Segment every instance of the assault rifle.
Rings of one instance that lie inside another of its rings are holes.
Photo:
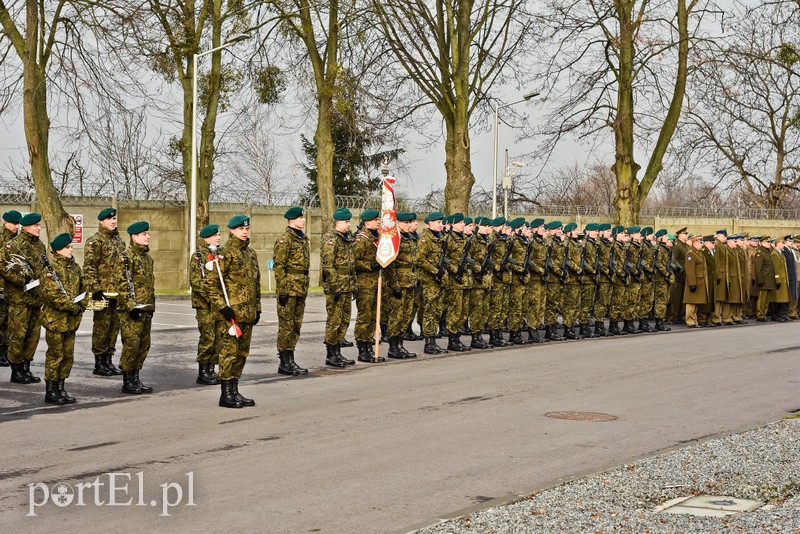
[[[569,252],[571,238],[567,236],[566,239],[566,244],[564,252],[564,256],[562,262],[561,268],[562,272],[560,279],[561,284],[566,284],[568,276],[568,270],[567,268]]]
[[[655,276],[660,249],[660,245],[656,244],[655,246],[655,250],[653,260],[651,267],[651,273],[649,276],[650,281],[653,281]]]
[[[65,295],[67,295],[67,293],[53,266],[52,265],[49,260],[46,253],[42,253],[41,255],[43,263],[46,267],[52,278],[56,283],[60,291]]]
[[[439,283],[441,283],[445,272],[446,266],[449,261],[446,256],[450,234],[448,231],[443,241],[442,249],[438,263],[437,272],[435,276],[435,280]]]
[[[525,277],[530,273],[530,268],[529,264],[533,246],[534,240],[533,234],[529,239],[528,245],[526,251],[523,263],[523,271],[520,275],[520,280],[524,285],[525,281]]]
[[[626,277],[626,280],[629,281],[631,274],[631,270],[635,268],[630,262],[631,248],[630,244],[626,250],[625,258],[623,266],[623,272]]]
[[[482,259],[480,274],[481,276],[485,276],[493,266],[493,262],[491,258],[494,249],[499,238],[497,238],[492,240],[488,247],[485,255],[483,261]]]
[[[670,252],[668,258],[668,269],[675,274],[678,275],[683,273],[684,269],[679,265],[673,261],[674,248],[670,248]]]
[[[644,273],[644,255],[645,249],[644,247],[648,245],[644,241],[640,243],[640,248],[636,267],[638,276],[640,281]]]
[[[615,252],[617,247],[616,245],[617,241],[612,239],[611,243],[611,247],[609,259],[609,277],[613,283],[616,271]]]
[[[197,248],[194,255],[196,260],[198,261],[198,263],[201,275],[201,279],[205,279],[206,278],[206,274],[205,263],[201,255],[200,250],[201,249]]]
[[[510,258],[516,238],[516,233],[510,238],[505,252],[497,272],[498,275],[501,279],[503,273],[508,271],[508,263],[511,258]]]
[[[476,235],[474,231],[467,240],[464,246],[462,253],[454,278],[459,284],[463,282],[463,276],[466,270],[466,266],[468,262],[469,256],[469,252],[471,247],[472,241]]]
[[[544,266],[544,272],[542,275],[542,282],[545,283],[547,282],[547,276],[551,269],[551,260],[553,249],[553,240],[551,240],[548,246],[547,253]]]
[[[579,282],[583,284],[584,275],[586,268],[586,255],[587,251],[588,237],[583,241],[583,249],[581,255],[580,265],[579,265],[581,273],[579,276]]]

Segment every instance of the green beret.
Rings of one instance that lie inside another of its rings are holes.
[[[371,221],[376,219],[380,216],[380,212],[375,209],[367,209],[361,213],[360,217],[362,221]]]
[[[227,226],[230,229],[241,227],[249,227],[251,223],[250,224],[250,219],[248,216],[239,214],[234,216],[228,221]],[[291,218],[297,218],[296,216]]]
[[[470,217],[464,217],[464,221],[465,225],[469,225],[473,223],[473,219]]]
[[[594,223],[589,223],[585,225],[584,232],[586,232],[598,230],[598,225]]]
[[[561,221],[555,220],[546,224],[545,229],[550,230],[559,229],[562,225]]]
[[[35,213],[29,213],[22,217],[20,221],[21,226],[27,226],[35,224],[40,222],[42,218],[41,214]]]
[[[302,207],[295,206],[288,209],[284,214],[284,218],[288,220],[293,220],[298,218],[304,215],[304,211]]]
[[[577,227],[577,223],[571,222],[564,226],[564,232],[567,233],[574,231]]]
[[[443,212],[437,211],[436,211],[431,213],[424,219],[425,224],[426,223],[430,223],[428,222],[439,220],[443,220],[444,216]]]
[[[457,212],[449,217],[449,224],[453,224],[458,223],[464,221],[464,217],[463,213]]]
[[[521,218],[516,218],[509,222],[509,226],[513,229],[517,229],[524,225],[525,221],[525,219],[520,217]]]
[[[2,215],[3,220],[10,223],[19,223],[22,218],[22,216],[20,212],[16,210],[10,210]]]
[[[655,237],[658,238],[662,236],[667,235],[667,230],[665,229],[660,229],[654,233]]]
[[[602,231],[606,231],[611,230],[612,226],[610,223],[606,223],[599,225],[599,230]]]
[[[201,229],[199,233],[199,237],[204,238],[208,238],[213,236],[219,233],[219,225],[215,224],[212,224],[205,226]]]
[[[137,221],[129,225],[126,232],[130,235],[135,235],[149,230],[149,223],[146,221]]]
[[[629,234],[641,233],[641,227],[639,226],[634,226],[629,226],[626,231]]]
[[[533,219],[530,223],[530,227],[532,228],[536,228],[543,225],[545,221],[543,218],[535,218],[537,219]]]
[[[117,216],[117,209],[109,207],[100,211],[97,217],[97,220],[100,221],[113,217]]]
[[[334,211],[333,218],[336,221],[343,221],[352,219],[352,214],[350,210],[346,208],[340,208]]]
[[[489,225],[495,227],[502,226],[506,224],[506,220],[505,217],[501,216],[490,221]]]
[[[482,217],[476,217],[474,220],[475,224],[479,226],[484,226],[489,225],[489,219],[485,217],[481,216]]]
[[[641,229],[641,235],[645,237],[646,237],[653,233],[653,228],[648,226]]]
[[[625,232],[625,227],[621,225],[617,225],[612,228],[612,235],[616,235]]]
[[[67,233],[63,233],[56,236],[50,243],[51,249],[55,252],[64,248],[72,243],[72,236]]]
[[[397,221],[400,222],[411,222],[415,220],[417,218],[415,213],[411,212],[402,212],[397,214]]]
[[[674,241],[676,236],[674,235],[676,234],[667,234],[667,236],[670,241]]]

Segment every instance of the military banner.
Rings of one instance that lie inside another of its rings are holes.
[[[379,236],[376,255],[376,261],[384,268],[388,266],[396,257],[398,253],[400,244],[400,236],[398,232],[397,223],[396,205],[394,191],[394,187],[396,183],[396,179],[390,175],[385,175],[382,182],[382,197]]]

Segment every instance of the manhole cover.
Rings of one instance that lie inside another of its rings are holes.
[[[555,412],[549,412],[545,414],[548,417],[556,419],[579,421],[598,422],[604,422],[616,420],[616,416],[609,414],[594,412],[568,411],[557,411]]]
[[[660,512],[672,514],[681,514],[710,517],[722,517],[735,514],[750,512],[761,508],[764,504],[763,502],[743,499],[727,496],[700,495],[693,497],[682,497],[671,500],[656,508],[655,512]]]

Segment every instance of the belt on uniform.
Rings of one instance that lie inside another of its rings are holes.
[[[287,269],[287,273],[292,274],[297,274],[304,275],[308,276],[309,272],[308,270],[294,269]]]

